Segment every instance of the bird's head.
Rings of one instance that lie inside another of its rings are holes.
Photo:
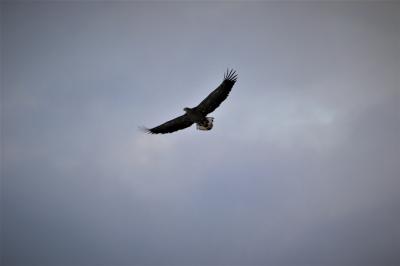
[[[183,108],[183,109],[186,113],[190,111],[191,109],[187,107]]]

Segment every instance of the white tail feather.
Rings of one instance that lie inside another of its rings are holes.
[[[196,124],[198,130],[211,130],[213,126],[213,122],[214,118],[212,117],[206,117],[208,121],[207,125],[202,125]]]

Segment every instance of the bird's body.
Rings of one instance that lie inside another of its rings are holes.
[[[184,107],[185,114],[164,123],[156,127],[149,129],[145,128],[145,132],[153,134],[162,134],[169,133],[189,127],[196,122],[198,130],[211,130],[213,126],[213,121],[215,119],[206,115],[212,112],[226,99],[230,92],[237,79],[237,74],[236,76],[235,71],[232,70],[224,75],[224,79],[220,86],[208,95],[200,104],[193,108]]]
[[[201,112],[195,108],[189,108],[188,107],[184,108],[184,112],[185,111],[187,116],[195,123],[200,125],[204,125],[208,123],[208,121],[205,115]]]

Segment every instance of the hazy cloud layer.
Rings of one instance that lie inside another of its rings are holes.
[[[400,141],[400,4],[393,2],[269,2],[263,3],[217,2],[171,3],[153,2],[1,2],[1,265],[395,265],[400,264]],[[240,78],[227,101],[214,113],[215,125],[211,132],[196,131],[194,127],[174,134],[162,136],[146,135],[137,130],[137,126],[154,126],[181,113],[184,106],[194,106],[220,83],[227,67],[236,68]]]

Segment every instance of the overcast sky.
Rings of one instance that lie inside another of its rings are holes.
[[[31,2],[1,1],[1,265],[347,265],[400,265],[400,2],[168,2]],[[147,135],[137,130],[138,125],[152,127],[181,114],[184,107],[193,107],[219,85],[227,67],[237,70],[239,77],[228,99],[213,114],[215,127],[210,131],[198,131],[194,127],[168,135]]]

